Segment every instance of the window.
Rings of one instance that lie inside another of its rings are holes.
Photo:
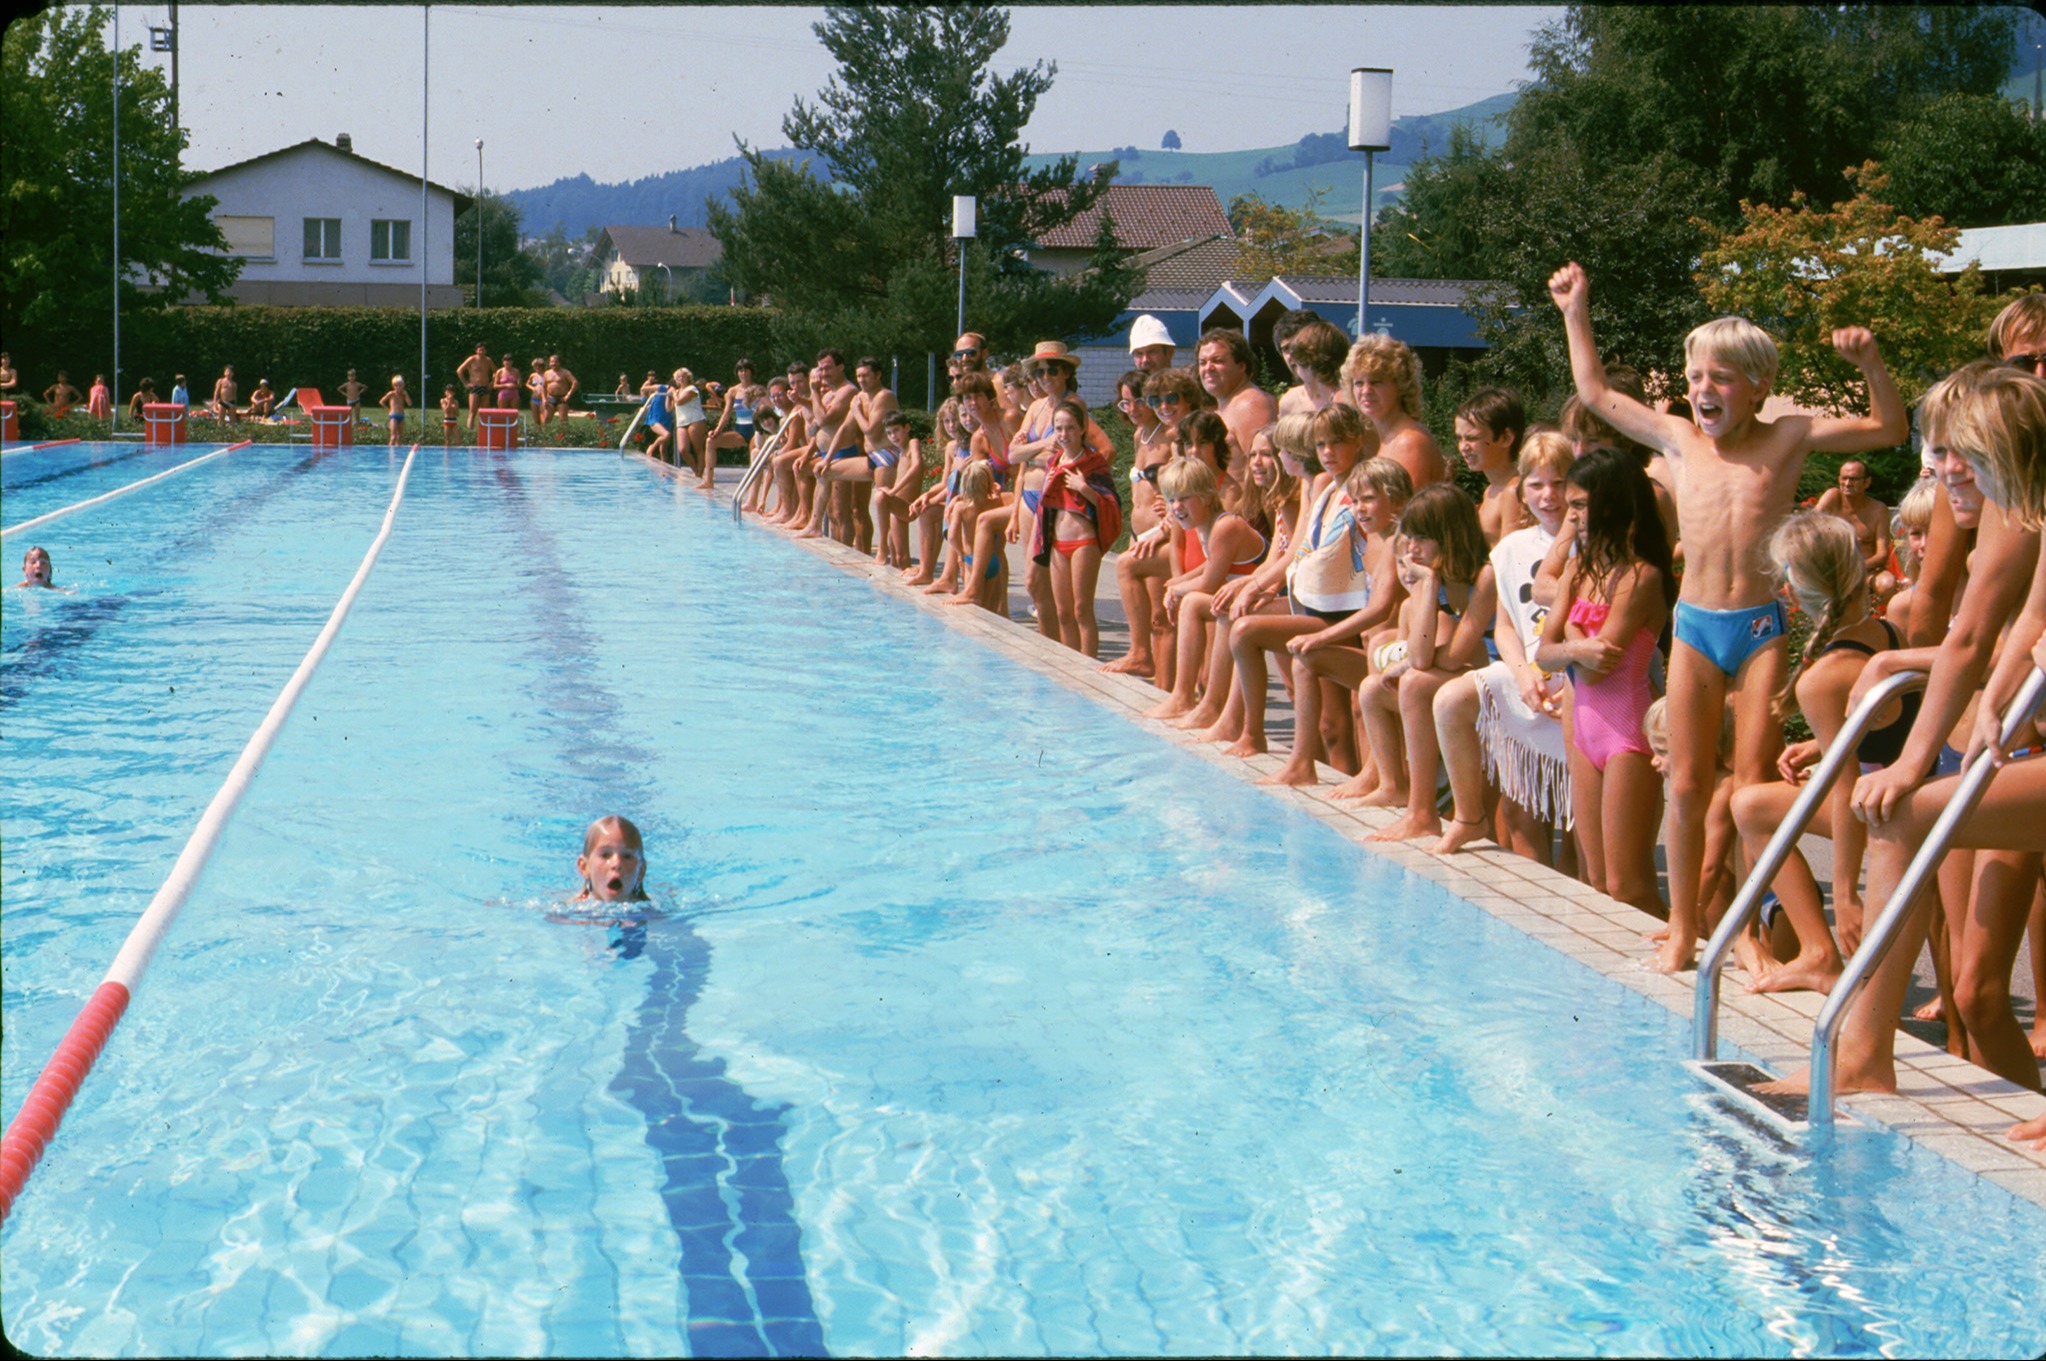
[[[380,262],[402,262],[410,260],[410,220],[372,220],[370,260]]]
[[[341,223],[340,219],[306,218],[304,222],[304,259],[309,260],[324,260],[339,261],[341,257]]]
[[[244,259],[270,260],[275,258],[275,226],[273,217],[264,217],[221,215],[214,219],[224,236],[228,253]]]

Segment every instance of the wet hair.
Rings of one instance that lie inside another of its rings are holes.
[[[1937,487],[1934,478],[1917,478],[1900,500],[1892,519],[1892,531],[1897,557],[1907,576],[1916,579],[1920,565],[1917,556],[1909,547],[1908,536],[1912,532],[1923,533],[1929,528],[1937,499]]]
[[[840,367],[844,367],[844,356],[842,351],[835,347],[826,347],[818,352],[813,363],[820,365],[824,364],[827,360],[837,363]]]
[[[993,494],[995,485],[993,470],[985,459],[974,459],[966,464],[959,474],[959,489],[961,495],[972,501],[982,501]]]
[[[1866,573],[1855,529],[1846,520],[1826,512],[1800,511],[1785,519],[1771,535],[1767,546],[1768,558],[1799,607],[1812,621],[1812,633],[1805,642],[1800,660],[1774,698],[1774,714],[1779,722],[1795,710],[1795,684],[1836,635],[1846,612],[1868,599]]]
[[[637,900],[644,900],[646,896],[644,889],[645,843],[639,828],[630,820],[620,815],[605,815],[594,820],[586,829],[583,840],[582,855],[587,857],[607,832],[617,834],[642,856],[642,881],[633,896]],[[584,889],[588,890],[594,887],[585,879]]]
[[[908,412],[899,407],[888,412],[883,421],[883,428],[908,427],[912,424]]]
[[[1192,451],[1204,444],[1214,449],[1217,471],[1226,471],[1230,454],[1229,430],[1226,424],[1215,411],[1203,410],[1194,412],[1180,419],[1175,431],[1180,446],[1187,456],[1192,456]]]
[[[1536,471],[1545,471],[1559,478],[1567,478],[1568,471],[1576,457],[1573,446],[1567,437],[1552,428],[1531,433],[1523,439],[1517,466],[1518,475],[1523,479]]]
[[[1566,481],[1584,490],[1588,496],[1581,548],[1585,569],[1603,597],[1610,600],[1612,578],[1633,560],[1643,562],[1659,571],[1667,605],[1674,604],[1676,585],[1670,542],[1653,494],[1652,484],[1637,459],[1618,449],[1604,447],[1590,451],[1572,462]]]
[[[1747,319],[1733,316],[1723,316],[1693,328],[1684,341],[1686,365],[1716,360],[1728,363],[1751,382],[1764,389],[1773,385],[1781,361],[1777,344],[1767,332]]]
[[[1373,456],[1359,461],[1346,478],[1343,490],[1355,501],[1364,489],[1369,486],[1398,516],[1415,495],[1410,474],[1394,459]]]
[[[1373,433],[1371,428],[1357,408],[1337,401],[1311,415],[1310,433],[1312,442],[1318,444],[1325,441],[1333,444],[1366,443]],[[1375,454],[1375,447],[1367,451]]]
[[[1197,355],[1208,345],[1218,343],[1224,345],[1244,369],[1248,377],[1254,382],[1257,375],[1257,363],[1255,354],[1247,338],[1239,331],[1224,327],[1211,327],[1200,335],[1195,350]]]
[[[1475,392],[1456,409],[1454,415],[1481,427],[1495,437],[1510,432],[1514,449],[1518,449],[1526,430],[1525,406],[1519,394],[1510,388],[1486,387]]]
[[[1190,369],[1174,367],[1157,371],[1145,376],[1141,393],[1147,398],[1154,396],[1163,397],[1169,395],[1179,397],[1190,412],[1201,409],[1205,403],[1206,394]]]
[[[967,398],[978,397],[990,401],[998,400],[994,381],[985,371],[971,371],[960,375],[951,385],[952,396],[963,404]]]
[[[1320,381],[1332,387],[1340,383],[1342,367],[1350,349],[1349,337],[1339,328],[1317,316],[1301,325],[1290,341],[1291,356],[1310,370]]]
[[[1422,367],[1417,353],[1404,342],[1385,335],[1371,334],[1358,339],[1350,350],[1341,370],[1341,378],[1345,387],[1351,386],[1360,378],[1390,377],[1397,383],[1402,411],[1411,418],[1419,419],[1423,413],[1422,396]]]
[[[1217,500],[1217,474],[1206,462],[1196,457],[1183,455],[1173,459],[1160,469],[1157,478],[1157,487],[1162,496],[1173,499],[1200,499]]]
[[[1961,455],[1974,471],[1983,492],[2025,530],[2037,530],[2046,519],[2046,380],[1994,361],[1978,360],[1962,367],[1929,389],[1921,400],[1920,417],[1929,442],[1942,443]]]
[[[1987,330],[1986,340],[1991,358],[2000,361],[2005,352],[2018,337],[2029,335],[2046,336],[2046,292],[2030,291],[2019,295],[2001,309]]]
[[[1051,416],[1054,420],[1058,414],[1064,413],[1072,415],[1080,430],[1083,442],[1090,423],[1090,417],[1085,403],[1075,396],[1069,395],[1057,401],[1052,408]]]
[[[1488,549],[1475,503],[1462,489],[1449,482],[1439,482],[1419,489],[1409,500],[1400,515],[1399,530],[1410,540],[1427,540],[1436,543],[1441,551],[1439,574],[1445,581],[1473,585],[1488,559]]]
[[[1585,405],[1573,391],[1564,403],[1559,420],[1563,433],[1587,451],[1601,445],[1613,447],[1633,455],[1645,466],[1652,452],[1605,421]],[[1637,371],[1623,364],[1607,368],[1606,386],[1647,406],[1648,402],[1645,384]]]

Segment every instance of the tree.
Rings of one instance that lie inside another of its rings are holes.
[[[240,269],[210,215],[216,199],[182,197],[191,177],[180,167],[184,136],[171,130],[168,85],[159,72],[143,64],[139,46],[111,52],[106,35],[112,11],[93,7],[54,7],[8,23],[0,50],[0,200],[0,323],[10,334],[24,327],[107,326],[114,298],[113,80],[117,60],[120,72],[119,237],[122,311],[166,306],[194,291],[217,303]]]
[[[1889,198],[1902,211],[1917,217],[1940,216],[1959,228],[2037,221],[2046,201],[2046,122],[2029,117],[2022,102],[1998,96],[1957,93],[1943,96],[1891,134],[1882,146],[1882,161],[1890,182]]]
[[[1906,400],[1913,400],[1939,376],[1982,354],[1982,338],[1997,301],[1985,295],[1975,265],[1950,278],[1937,271],[1935,261],[1955,248],[1960,231],[1937,220],[1907,217],[1881,199],[1887,180],[1872,161],[1846,173],[1856,193],[1830,209],[1821,209],[1798,193],[1786,209],[1744,203],[1741,226],[1728,231],[1703,223],[1708,243],[1696,281],[1709,310],[1749,317],[1777,337],[1781,359],[1775,390],[1805,406],[1834,412],[1865,401],[1856,371],[1831,348],[1830,337],[1836,328],[1858,324],[1874,331]]]
[[[1233,198],[1228,206],[1228,218],[1239,239],[1237,270],[1245,278],[1266,279],[1283,274],[1355,276],[1359,267],[1357,241],[1319,211],[1324,192],[1317,188],[1310,190],[1307,203],[1298,210],[1269,202],[1254,193]]]
[[[1451,127],[1449,145],[1440,156],[1424,158],[1408,170],[1401,199],[1375,213],[1371,237],[1373,273],[1389,277],[1440,279],[1477,279],[1485,277],[1484,246],[1477,227],[1485,204],[1499,192],[1501,166],[1471,123],[1460,121]]]
[[[814,30],[840,66],[814,105],[799,99],[782,126],[794,147],[815,152],[832,177],[828,184],[801,161],[771,159],[740,143],[750,182],[733,193],[731,204],[709,203],[705,217],[724,248],[723,275],[734,286],[776,303],[784,343],[796,350],[824,342],[881,353],[943,349],[952,337],[959,261],[950,234],[952,196],[970,194],[978,201],[977,236],[967,251],[970,315],[998,348],[1044,335],[1028,318],[1068,317],[1079,330],[1106,328],[1137,285],[1113,254],[1097,253],[1096,268],[1063,280],[1019,265],[1019,253],[1094,205],[1116,172],[1112,161],[1082,180],[1073,156],[1031,171],[1018,138],[1057,69],[1040,62],[1002,77],[987,68],[1010,34],[1007,12],[982,6],[935,8],[832,7]],[[1021,331],[1003,335],[993,318],[1011,316]]]
[[[1546,276],[1567,259],[1579,259],[1591,274],[1599,337],[1615,356],[1647,371],[1675,371],[1682,336],[1704,312],[1691,274],[1708,226],[1731,230],[1741,219],[1741,203],[1786,203],[1799,192],[1826,206],[1841,196],[1840,170],[1872,155],[1886,136],[1941,93],[1994,91],[2008,64],[2014,12],[1986,7],[1637,7],[1578,5],[1536,35],[1530,57],[1537,77],[1512,108],[1503,145],[1490,153],[1468,142],[1413,167],[1406,210],[1381,222],[1388,263],[1501,282],[1484,315],[1488,376],[1521,384],[1534,396],[1559,390],[1569,381],[1546,296]]]
[[[1181,139],[1176,130],[1169,129],[1164,133],[1161,143],[1161,149],[1177,151],[1181,149],[1182,145]]]
[[[477,260],[479,222],[482,236],[482,293],[475,305],[493,307],[526,307],[539,305],[544,299],[540,287],[542,272],[539,261],[520,248],[521,215],[518,207],[503,195],[486,191],[473,199],[471,208],[455,220],[452,246],[456,282],[472,281]]]

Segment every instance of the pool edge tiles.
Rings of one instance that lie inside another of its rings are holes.
[[[1357,847],[1443,887],[1502,921],[1688,1021],[1692,1013],[1695,975],[1667,976],[1646,969],[1635,946],[1642,936],[1641,913],[1560,872],[1501,850],[1466,850],[1451,858],[1436,857],[1411,844],[1367,842],[1365,836],[1395,819],[1392,811],[1346,807],[1331,801],[1326,783],[1309,789],[1252,785],[1330,826]],[[1898,1093],[1854,1093],[1837,1098],[1841,1108],[1895,1133],[2018,1198],[2046,1209],[2046,1154],[2004,1138],[2012,1123],[2046,1114],[2046,1096],[2023,1089],[1901,1031],[1896,1050]],[[1277,757],[1233,759],[1189,733],[1142,716],[1159,695],[1147,680],[1100,672],[1098,662],[980,608],[957,608],[901,584],[895,571],[830,539],[797,540],[778,535],[838,569],[974,638],[1246,783],[1278,767]],[[1811,993],[1752,994],[1724,987],[1721,998],[1721,1036],[1776,1069],[1803,1062],[1822,997]],[[730,488],[717,489],[718,508],[729,507]]]

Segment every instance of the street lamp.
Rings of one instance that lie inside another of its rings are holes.
[[[666,289],[663,301],[668,304],[673,304],[673,289],[672,272],[669,266],[662,262],[656,262],[656,266],[663,270],[666,280]]]
[[[976,236],[977,199],[969,195],[955,195],[953,199],[953,222],[952,235],[958,243],[959,275],[958,327],[954,334],[963,334],[965,321],[966,269],[966,242]]]
[[[1362,216],[1360,226],[1360,289],[1356,334],[1360,338],[1365,334],[1368,303],[1369,235],[1371,225],[1373,157],[1376,152],[1390,150],[1392,69],[1358,67],[1351,72],[1348,143],[1351,150],[1364,152],[1365,158]]]
[[[484,224],[483,169],[483,153],[484,141],[479,136],[474,143],[478,160],[477,202],[477,276],[476,307],[481,308],[483,295],[483,228]]]

